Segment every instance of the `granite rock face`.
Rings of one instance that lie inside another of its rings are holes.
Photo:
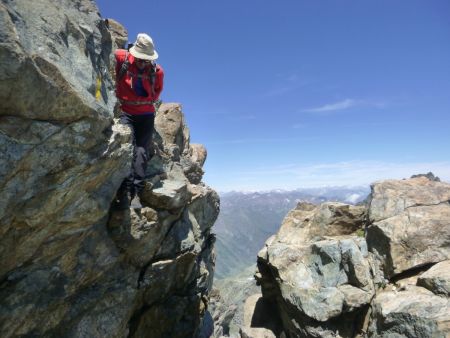
[[[431,174],[417,176],[408,180],[376,182],[372,187],[372,193],[366,206],[353,206],[327,203],[317,206],[302,202],[287,215],[278,233],[267,240],[265,247],[258,254],[258,272],[255,277],[260,284],[264,299],[275,302],[286,336],[292,337],[447,337],[450,333],[450,310],[448,294],[450,235],[450,184],[438,180]]]
[[[200,146],[191,145],[180,105],[174,104],[163,105],[156,121],[153,156],[149,170],[143,209],[118,211],[109,208],[121,181],[129,171],[132,154],[130,129],[113,121],[113,110],[116,103],[112,75],[112,51],[120,45],[120,25],[102,20],[94,3],[89,0],[64,1],[41,0],[31,1],[5,1],[0,4],[0,170],[0,255],[0,336],[97,337],[194,337],[201,323],[212,285],[214,261],[212,227],[219,211],[219,195],[201,182],[203,161]],[[194,171],[195,180],[189,176]]]

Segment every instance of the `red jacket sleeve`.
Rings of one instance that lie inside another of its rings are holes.
[[[157,65],[156,74],[156,76],[154,88],[155,96],[155,100],[158,100],[161,93],[163,89],[164,76],[164,72],[161,66],[159,65]]]

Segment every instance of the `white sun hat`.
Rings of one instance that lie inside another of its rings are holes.
[[[129,52],[136,58],[146,60],[155,60],[158,58],[158,54],[155,50],[152,38],[148,35],[144,33],[139,33],[136,40],[135,44],[130,48]]]

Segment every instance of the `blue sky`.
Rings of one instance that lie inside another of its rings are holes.
[[[116,19],[128,29],[130,42],[134,41],[138,32],[146,32],[153,38],[166,74],[163,101],[181,103],[191,134],[191,142],[204,144],[208,151],[204,181],[219,191],[285,189],[333,185],[366,185],[379,179],[408,177],[416,173],[432,171],[446,181],[450,180],[450,19],[450,2],[446,0],[419,1],[415,0],[307,0],[266,1],[262,0],[191,0],[130,0],[126,2],[99,0],[98,5],[102,16]]]

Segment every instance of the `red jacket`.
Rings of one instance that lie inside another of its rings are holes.
[[[127,50],[121,49],[115,50],[116,66],[116,96],[119,100],[121,104],[121,110],[126,113],[135,115],[152,112],[155,112],[154,102],[158,100],[163,88],[163,83],[164,73],[162,68],[158,64],[156,67],[156,71],[153,86],[150,85],[149,77],[150,67],[152,66],[147,66],[141,76],[143,86],[148,95],[144,97],[137,95],[133,87],[136,86],[136,81],[138,77],[138,69],[134,62],[134,58]],[[129,64],[127,72],[119,79],[119,74],[123,63],[126,57],[128,57]]]

